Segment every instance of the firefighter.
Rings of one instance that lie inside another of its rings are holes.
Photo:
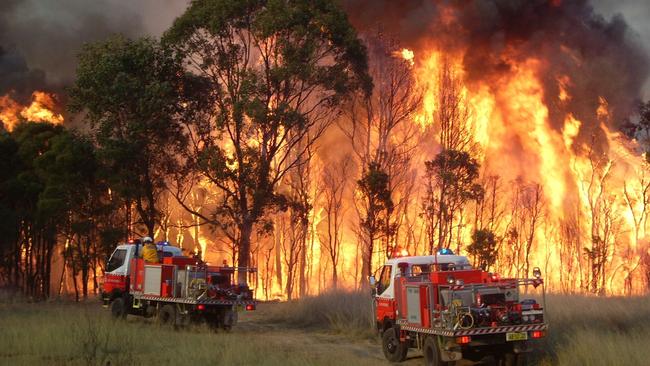
[[[152,238],[148,237],[144,237],[142,240],[144,246],[142,250],[142,257],[146,263],[159,263],[159,260],[156,246],[153,242]]]

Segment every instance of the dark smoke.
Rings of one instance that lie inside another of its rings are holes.
[[[116,32],[132,37],[160,34],[183,9],[186,4],[186,0],[144,0],[132,1],[110,0],[0,0],[0,96],[10,91],[20,98],[26,98],[35,88],[58,92],[73,82],[77,62],[76,58],[83,44],[105,39]]]
[[[386,0],[343,0],[353,23],[362,31],[379,23],[385,29],[398,37],[408,47],[418,49],[435,44],[446,50],[465,50],[463,61],[469,84],[473,81],[487,81],[497,86],[500,74],[509,71],[514,63],[533,57],[545,60],[543,66],[547,106],[557,105],[557,77],[567,74],[573,82],[568,89],[573,98],[569,105],[550,110],[551,122],[558,128],[562,125],[565,112],[570,112],[588,125],[597,126],[597,120],[594,114],[600,95],[606,99],[613,110],[613,120],[615,124],[633,113],[650,71],[648,54],[641,44],[639,35],[628,26],[622,15],[616,15],[607,20],[597,13],[588,0],[500,0],[442,1],[420,0],[401,2]],[[450,13],[456,21],[450,23],[445,21]]]

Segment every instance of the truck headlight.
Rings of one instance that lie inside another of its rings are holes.
[[[508,314],[504,312],[505,313],[500,314],[499,319],[502,323],[507,323],[509,320]]]
[[[447,282],[449,285],[453,285],[455,284],[455,280],[453,276],[449,275],[447,278]]]

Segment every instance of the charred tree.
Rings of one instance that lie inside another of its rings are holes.
[[[369,71],[375,82],[374,89],[370,95],[355,95],[345,109],[347,118],[338,123],[341,129],[349,139],[361,170],[361,178],[357,187],[362,197],[355,201],[355,207],[359,215],[359,227],[357,231],[362,239],[362,283],[371,273],[372,261],[376,239],[381,245],[379,252],[384,253],[384,258],[389,257],[396,246],[400,213],[405,211],[408,202],[401,199],[407,195],[397,194],[409,189],[410,163],[417,143],[415,138],[417,130],[413,121],[416,111],[421,107],[422,95],[415,83],[412,72],[412,61],[403,57],[398,43],[384,36],[380,31],[365,36],[370,56]],[[383,203],[378,206],[377,197],[385,193]],[[377,186],[380,180],[386,178],[381,187]]]
[[[321,234],[320,241],[325,250],[328,254],[332,265],[332,286],[335,290],[338,286],[338,268],[340,260],[340,253],[342,241],[342,230],[343,220],[345,215],[344,198],[347,188],[347,181],[346,172],[351,168],[351,158],[345,157],[339,162],[334,165],[330,164],[326,167],[323,173],[322,180],[323,204],[325,213],[326,229],[324,234]]]

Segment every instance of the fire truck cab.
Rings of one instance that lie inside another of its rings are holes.
[[[105,300],[109,302],[118,297],[120,297],[126,292],[128,292],[128,279],[130,275],[130,268],[132,261],[136,256],[136,249],[143,250],[136,245],[127,243],[118,245],[107,261],[105,269],[104,280],[104,284],[102,288],[102,295]],[[156,245],[162,257],[179,257],[183,256],[182,250],[178,247],[172,246],[167,243],[161,243]]]
[[[370,276],[370,284],[373,291],[373,309],[378,332],[382,340],[382,349],[385,356],[390,362],[401,362],[405,360],[409,349],[422,350],[426,366],[452,365],[461,360],[479,361],[491,356],[499,365],[523,365],[527,363],[527,354],[532,350],[539,339],[545,337],[548,326],[545,320],[545,290],[540,268],[533,268],[533,278],[502,278],[496,274],[473,268],[466,257],[453,254],[449,249],[443,249],[435,255],[425,256],[406,256],[389,259],[381,269],[379,279]]]

